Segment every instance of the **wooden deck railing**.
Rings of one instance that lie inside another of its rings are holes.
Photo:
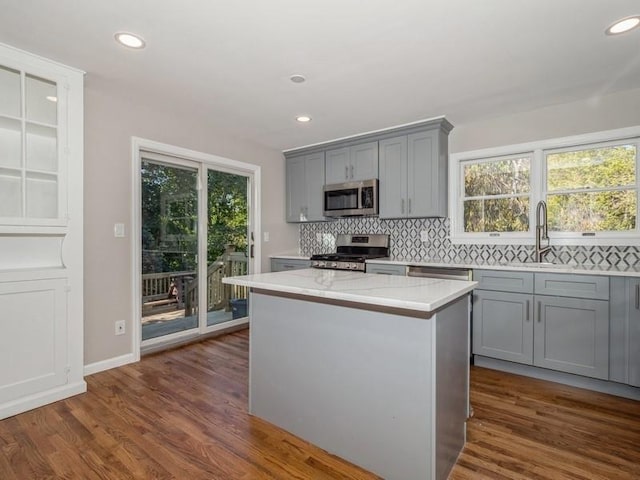
[[[198,284],[196,271],[183,271],[181,272],[165,272],[142,275],[142,297],[143,313],[152,305],[164,300],[169,300],[172,285],[176,286],[175,306],[180,309],[185,308],[185,316],[193,315],[197,310],[198,303],[197,298],[197,288]],[[235,298],[247,298],[247,288],[222,284],[222,278],[230,276],[245,275],[248,270],[247,258],[243,252],[231,252],[224,254],[209,265],[207,269],[207,278],[205,295],[207,299],[207,311],[230,308],[229,300]]]

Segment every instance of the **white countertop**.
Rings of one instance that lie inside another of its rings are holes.
[[[476,286],[478,282],[370,274],[357,272],[317,269],[296,270],[223,278],[223,283],[257,288],[272,291],[390,307],[427,312],[431,312],[469,292]]]
[[[640,266],[616,267],[606,267],[594,265],[558,264],[541,266],[524,262],[462,263],[444,262],[440,260],[430,260],[420,261],[384,258],[384,259],[367,260],[366,263],[375,264],[385,264],[419,266],[442,268],[458,268],[511,271],[524,271],[541,273],[546,272],[550,273],[581,274],[615,276],[640,277]]]

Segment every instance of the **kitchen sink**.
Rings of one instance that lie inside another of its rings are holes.
[[[505,265],[510,266],[517,267],[540,268],[556,268],[565,266],[565,265],[548,262],[510,262]]]

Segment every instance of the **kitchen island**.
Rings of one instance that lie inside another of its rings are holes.
[[[226,278],[225,283],[250,287],[250,334],[249,409],[251,413],[387,479],[445,479],[464,445],[466,420],[468,415],[469,295],[476,282],[365,274],[354,272],[306,269]]]

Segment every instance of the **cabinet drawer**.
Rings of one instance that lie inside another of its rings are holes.
[[[306,260],[302,259],[298,260],[294,259],[277,259],[271,258],[271,271],[276,272],[290,270],[310,268],[311,264],[310,260]]]
[[[388,264],[370,264],[366,263],[366,273],[379,274],[396,275],[405,276],[407,267],[406,265]]]
[[[492,290],[505,292],[528,293],[533,293],[533,273],[527,272],[488,270],[473,270],[473,280],[480,282],[476,289]]]
[[[534,289],[536,294],[603,300],[609,300],[609,277],[602,276],[561,274],[545,273],[536,273]]]

